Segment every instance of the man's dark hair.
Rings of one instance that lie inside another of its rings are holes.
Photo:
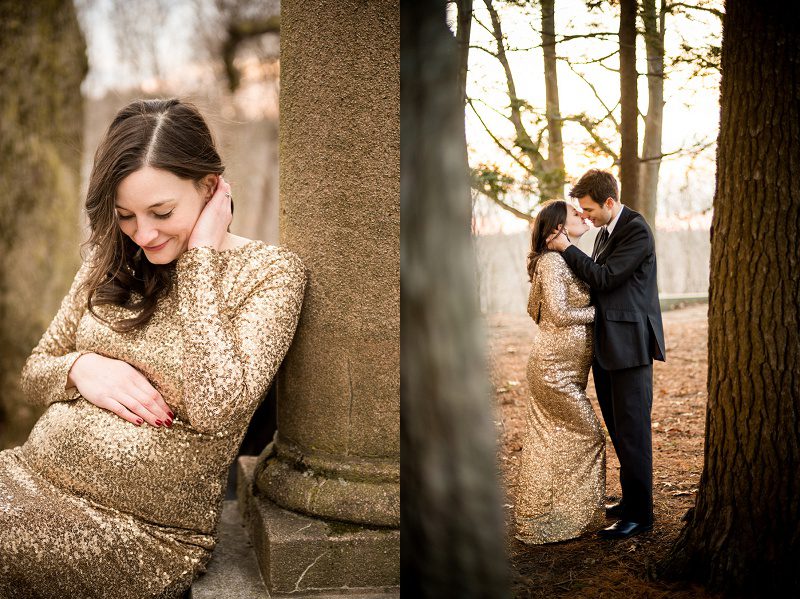
[[[596,203],[602,206],[608,197],[612,197],[616,202],[618,199],[618,189],[616,180],[612,174],[606,171],[595,169],[591,169],[584,174],[569,192],[569,196],[578,199],[587,195]]]

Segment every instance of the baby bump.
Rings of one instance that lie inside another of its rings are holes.
[[[547,331],[540,333],[534,343],[528,363],[527,374],[531,398],[539,415],[554,423],[562,422],[566,424],[585,420],[587,407],[591,411],[585,392],[592,357],[591,346],[591,329],[587,326],[559,328],[557,332]]]
[[[51,405],[36,424],[22,449],[30,466],[56,486],[106,506],[139,516],[149,521],[164,525],[203,530],[213,518],[208,507],[222,491],[221,470],[225,467],[214,458],[224,453],[220,448],[220,441],[202,436],[185,428],[177,420],[172,428],[156,428],[148,425],[136,426],[105,410],[99,408],[81,398],[70,402],[58,402]]]
[[[592,353],[593,329],[592,325],[573,325],[575,326],[547,329],[541,329],[534,341],[528,363],[528,378],[534,377],[545,384],[561,385],[565,382],[579,383],[585,386],[592,359]]]

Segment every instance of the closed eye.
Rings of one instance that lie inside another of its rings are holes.
[[[155,217],[161,219],[165,219],[169,218],[174,211],[174,209],[166,213],[161,214],[157,213],[153,213]],[[118,214],[118,218],[121,220],[128,220],[134,217],[131,215],[124,215]]]

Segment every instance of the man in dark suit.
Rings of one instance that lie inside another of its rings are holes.
[[[621,503],[606,508],[606,516],[620,518],[617,522],[597,534],[607,538],[626,538],[653,528],[651,415],[653,359],[665,360],[665,349],[657,286],[657,275],[654,237],[644,217],[619,203],[617,182],[609,172],[593,169],[584,174],[568,195],[578,200],[585,216],[601,229],[596,239],[592,259],[571,244],[566,235],[558,234],[550,241],[549,248],[562,252],[563,258],[577,276],[589,285],[596,314],[594,329],[594,356],[592,370],[600,408],[620,463]]]

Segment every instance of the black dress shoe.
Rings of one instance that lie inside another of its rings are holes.
[[[610,504],[606,505],[605,510],[605,514],[606,518],[615,518],[619,519],[623,517],[623,507],[621,503],[617,503],[615,504]]]
[[[624,539],[645,532],[652,530],[652,523],[646,524],[623,520],[621,520],[606,528],[601,530],[597,533],[600,537],[608,539]]]

